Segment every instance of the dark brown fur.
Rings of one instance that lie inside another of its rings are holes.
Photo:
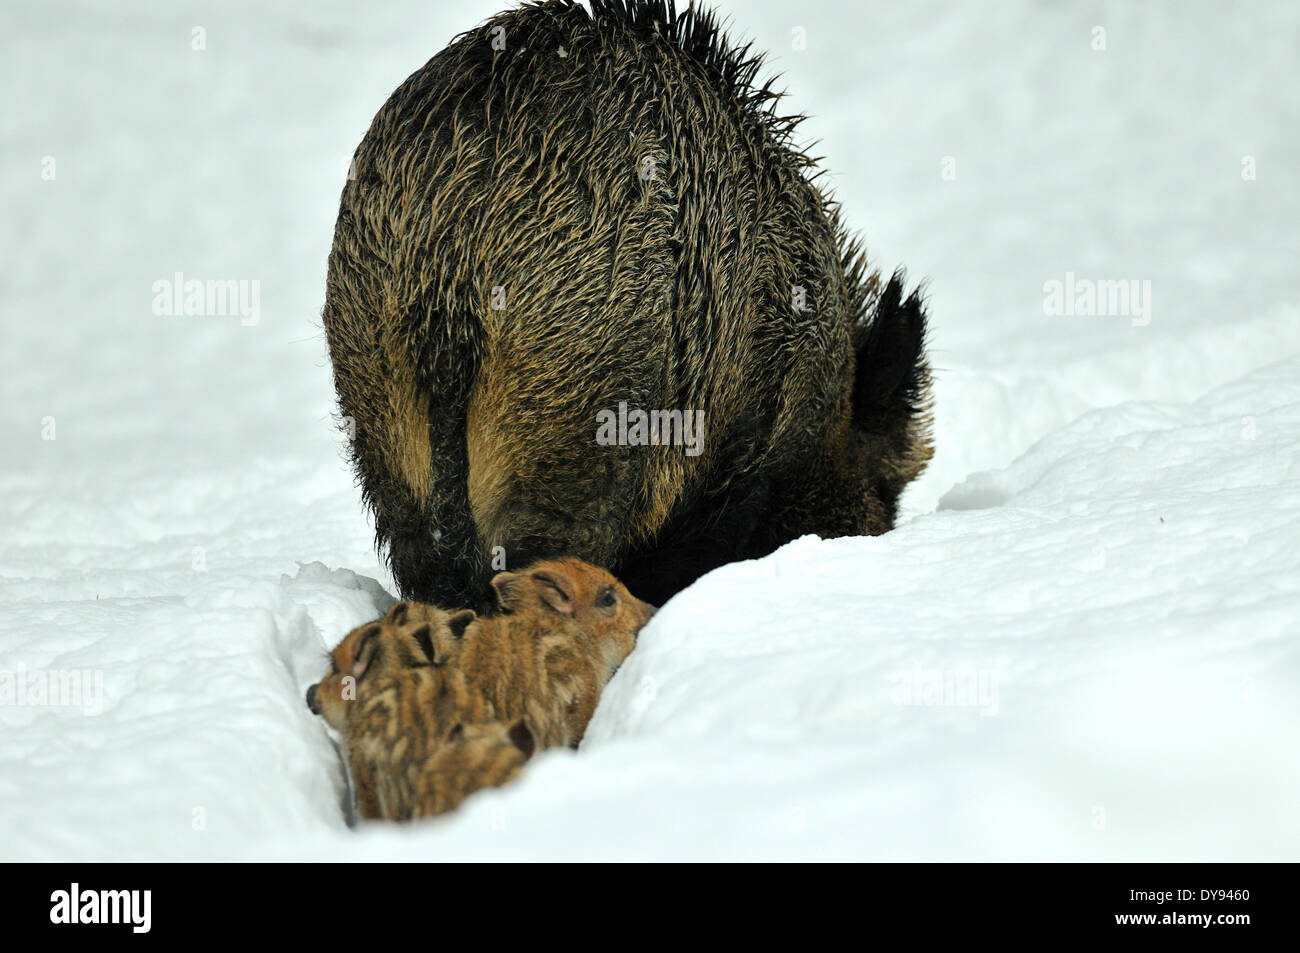
[[[769,87],[754,84],[760,60],[728,45],[709,14],[650,0],[592,0],[593,15],[566,0],[552,0],[503,14],[459,38],[408,79],[380,110],[355,155],[356,178],[344,188],[330,261],[324,319],[342,414],[355,421],[354,461],[398,585],[406,597],[443,605],[485,606],[496,546],[514,566],[566,552],[611,569],[643,597],[660,602],[717,564],[764,554],[798,535],[878,534],[892,528],[898,496],[930,459],[924,305],[897,277],[883,282],[841,226],[836,206],[816,183],[816,164],[790,142],[796,119],[776,116]],[[703,453],[688,457],[680,446],[598,446],[595,414],[624,402],[632,408],[705,411]],[[803,311],[792,304],[796,285],[807,292]],[[493,288],[503,288],[505,309],[493,308]]]

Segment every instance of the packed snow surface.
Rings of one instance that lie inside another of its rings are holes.
[[[768,50],[834,190],[880,267],[928,280],[936,377],[936,459],[907,497],[898,529],[881,538],[798,539],[766,559],[720,567],[663,607],[607,690],[581,750],[542,753],[515,786],[474,796],[456,815],[418,825],[349,827],[336,743],[302,701],[334,642],[394,599],[331,416],[333,396],[319,313],[337,198],[351,151],[389,92],[455,34],[495,12],[496,2],[273,5],[252,2],[117,4],[53,1],[0,7],[3,354],[0,396],[0,859],[1300,859],[1300,645],[1300,60],[1300,10],[1293,5],[950,3],[721,3],[736,32]],[[158,314],[155,281],[188,278],[260,281],[256,307],[225,317]],[[1137,282],[1127,308],[1052,308],[1052,283]]]

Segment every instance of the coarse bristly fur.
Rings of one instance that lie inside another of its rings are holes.
[[[769,85],[756,85],[760,58],[726,40],[711,13],[662,1],[591,0],[591,12],[568,0],[551,0],[506,12],[460,36],[403,83],[380,110],[355,154],[355,176],[344,187],[329,264],[324,319],[342,415],[350,419],[355,469],[403,596],[440,605],[487,607],[493,555],[504,551],[512,566],[567,553],[611,569],[637,594],[658,603],[723,562],[759,556],[800,535],[882,534],[893,526],[898,496],[931,457],[925,304],[897,273],[887,281],[871,268],[818,182],[815,162],[791,143],[798,117],[779,117]],[[597,412],[631,407],[705,412],[702,453],[688,456],[681,446],[609,446],[596,444]]]

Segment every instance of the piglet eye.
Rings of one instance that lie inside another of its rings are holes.
[[[597,607],[604,608],[609,608],[614,606],[617,601],[617,596],[613,589],[604,589],[598,596],[596,603]]]

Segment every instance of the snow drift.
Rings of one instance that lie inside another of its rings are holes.
[[[0,181],[9,227],[0,232],[5,369],[0,417],[0,859],[1296,859],[1300,656],[1300,233],[1277,224],[1300,218],[1295,127],[1300,11],[1260,2],[1238,16],[1211,4],[1114,5],[1086,13],[1028,4],[789,7],[778,2],[736,5],[733,28],[771,50],[839,197],[880,263],[904,260],[931,283],[938,456],[907,498],[899,529],[879,539],[797,540],[766,559],[721,567],[662,608],[607,691],[581,751],[543,753],[514,787],[478,794],[456,815],[414,826],[349,828],[338,750],[302,699],[337,638],[393,601],[338,442],[319,314],[330,231],[347,158],[382,99],[453,34],[496,10],[494,1],[446,9],[412,1],[359,14],[348,4],[279,11],[248,3],[108,7],[76,3],[0,9],[8,87]],[[174,275],[260,282],[260,316],[155,314],[152,283]],[[1151,281],[1150,314],[1050,314],[1046,285],[1075,279]]]

